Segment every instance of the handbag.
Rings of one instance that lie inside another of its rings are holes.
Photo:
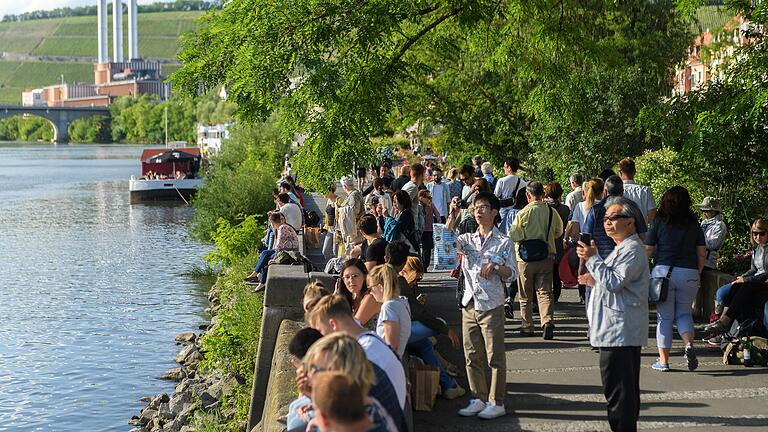
[[[674,267],[671,265],[667,273],[664,277],[650,277],[648,300],[650,305],[655,305],[659,303],[663,303],[667,299],[669,288],[669,282],[672,271]]]
[[[651,277],[649,283],[649,290],[648,299],[649,305],[654,305],[665,302],[668,296],[670,279],[674,266],[671,265],[667,273],[664,277]],[[685,232],[682,239],[684,243],[690,229],[690,225]],[[678,254],[681,249],[682,248],[678,248]],[[677,263],[679,256],[675,260]]]
[[[431,365],[421,365],[417,364],[410,367],[411,398],[413,409],[417,411],[432,411],[434,406],[437,394],[440,388],[439,382],[440,378],[440,374],[439,369]]]
[[[518,252],[521,260],[525,262],[532,262],[541,261],[549,257],[549,250],[547,241],[539,239],[532,239],[528,240],[523,240],[519,242]],[[553,208],[547,207],[549,210],[549,219],[547,231],[547,239],[551,228]]]

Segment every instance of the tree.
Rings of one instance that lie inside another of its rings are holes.
[[[768,24],[768,3],[743,0],[727,2],[735,13],[740,13],[750,20],[750,25],[746,32],[750,39],[749,43],[737,49],[724,68],[720,79],[711,81],[701,89],[673,97],[657,104],[652,104],[645,108],[640,118],[640,124],[646,133],[648,145],[654,147],[668,146],[685,158],[687,169],[692,173],[692,177],[702,182],[702,189],[714,195],[735,199],[753,194],[740,189],[748,178],[757,180],[757,195],[764,197],[768,178],[768,98],[768,44],[765,31],[758,30]],[[766,208],[766,198],[757,198],[749,210],[754,213],[763,213]]]
[[[642,141],[630,127],[643,103],[666,94],[671,86],[668,68],[680,59],[692,37],[688,32],[689,14],[691,1],[598,1],[380,0],[297,0],[289,3],[273,0],[232,0],[219,11],[209,12],[198,24],[198,28],[184,40],[179,57],[184,64],[171,78],[188,94],[228,84],[230,98],[237,103],[239,116],[245,120],[262,119],[280,107],[291,130],[308,136],[298,162],[305,179],[317,186],[350,169],[355,160],[371,159],[370,138],[385,130],[393,112],[402,120],[429,117],[443,125],[444,137],[452,147],[486,148],[498,157],[513,152],[542,152],[546,161],[575,158],[573,165],[585,164],[599,154],[630,146],[634,150]],[[597,143],[593,131],[609,128],[592,154],[582,153]],[[593,108],[610,102],[615,106],[596,114]],[[325,164],[314,163],[320,156]]]

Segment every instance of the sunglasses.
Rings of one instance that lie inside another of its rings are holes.
[[[630,216],[629,216],[617,214],[615,215],[606,215],[603,220],[605,221],[603,222],[608,221],[615,222],[621,219],[628,219],[632,217]]]
[[[766,234],[766,231],[752,231],[752,235],[755,236],[761,236]]]

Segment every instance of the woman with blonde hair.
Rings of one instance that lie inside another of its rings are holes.
[[[374,365],[368,360],[362,348],[355,338],[343,332],[337,332],[324,337],[313,344],[309,349],[304,358],[303,372],[297,379],[297,384],[302,392],[312,397],[311,381],[314,375],[320,371],[339,372],[350,378],[366,395],[365,402],[366,411],[370,419],[375,425],[380,426],[389,431],[397,431],[402,429],[404,421],[403,413],[394,394],[391,383],[386,379],[386,373],[382,371],[383,376],[377,372]],[[304,417],[308,422],[314,415],[310,412],[305,412]]]
[[[303,300],[302,305],[305,313],[309,311],[319,299],[323,297],[331,294],[329,290],[325,286],[322,282],[316,280],[311,282],[306,285],[303,292]]]
[[[375,266],[368,275],[368,286],[373,296],[377,302],[382,303],[378,317],[376,328],[377,333],[402,359],[411,331],[411,313],[407,298],[400,296],[400,290],[398,284],[398,274],[392,265],[388,264]]]
[[[424,272],[424,266],[422,261],[420,258],[413,256],[408,256],[408,257],[404,266],[400,273],[400,275],[404,277],[409,286],[414,288],[417,283],[422,279]]]
[[[570,218],[563,237],[563,241],[567,242],[568,240],[577,241],[580,233],[580,228],[584,226],[587,214],[594,204],[603,198],[604,183],[602,179],[598,178],[591,178],[583,183],[582,188],[582,192],[584,200],[576,205],[571,211]]]
[[[598,178],[592,178],[582,183],[582,193],[584,200],[578,203],[571,211],[569,220],[564,231],[563,240],[563,245],[569,248],[569,242],[574,243],[579,240],[580,229],[585,225],[586,217],[593,205],[603,198],[604,183],[602,179]],[[581,304],[586,304],[587,295],[588,295],[587,287],[579,283],[578,290]],[[583,270],[583,265],[580,265],[580,271]]]
[[[768,220],[758,217],[751,226],[752,254],[751,266],[749,270],[736,278],[730,283],[719,288],[715,295],[715,311],[716,319],[704,329],[715,333],[717,337],[727,333],[735,319],[743,322],[749,318],[754,318],[754,312],[762,306],[764,331],[768,332]],[[722,339],[719,338],[709,343],[715,344]]]

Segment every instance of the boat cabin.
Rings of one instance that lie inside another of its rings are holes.
[[[176,179],[180,176],[184,179],[192,179],[196,178],[201,166],[201,156],[200,149],[196,147],[189,147],[185,148],[161,149],[147,149],[142,152],[141,161],[142,166],[141,175],[143,179]]]

